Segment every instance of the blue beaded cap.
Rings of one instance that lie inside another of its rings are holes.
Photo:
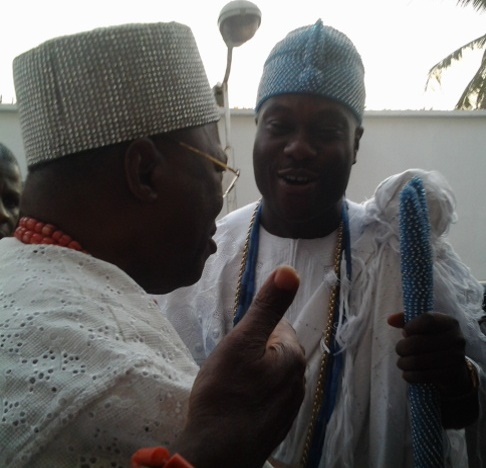
[[[270,53],[265,63],[257,95],[256,112],[258,112],[264,101],[273,96],[284,94],[295,93],[315,94],[338,102],[348,107],[356,117],[358,122],[362,121],[365,103],[364,68],[360,55],[351,40],[343,33],[329,26],[325,26],[320,18],[315,24],[299,28],[291,32],[282,40],[276,44]]]

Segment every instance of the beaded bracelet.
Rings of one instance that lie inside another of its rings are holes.
[[[153,447],[149,448],[144,448],[140,449],[131,456],[131,468],[193,468],[195,467],[177,453],[171,456],[170,452],[164,447]]]

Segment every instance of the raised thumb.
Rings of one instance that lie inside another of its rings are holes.
[[[296,271],[291,266],[280,266],[273,271],[267,279],[256,295],[250,307],[245,315],[235,328],[242,332],[250,334],[254,339],[258,337],[264,344],[292,302],[299,287],[300,280]]]

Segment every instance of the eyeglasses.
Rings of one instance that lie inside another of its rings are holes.
[[[193,153],[203,157],[223,169],[222,185],[223,197],[224,198],[229,194],[234,187],[240,175],[240,169],[234,169],[218,159],[192,146],[180,141],[167,137],[170,140]]]

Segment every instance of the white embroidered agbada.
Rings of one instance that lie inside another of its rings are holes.
[[[352,268],[352,281],[346,281],[344,262],[341,267],[341,312],[345,311],[345,320],[338,326],[337,337],[344,354],[344,365],[336,405],[326,431],[321,467],[411,467],[412,459],[406,384],[397,368],[395,346],[401,337],[401,330],[390,327],[386,321],[388,315],[403,311],[399,251],[398,222],[398,195],[403,185],[415,175],[422,176],[427,193],[432,229],[435,309],[457,317],[468,343],[466,352],[484,371],[486,364],[486,337],[480,332],[477,321],[481,314],[482,288],[452,249],[444,235],[455,216],[453,193],[439,174],[412,170],[387,179],[379,186],[373,198],[361,205],[349,202]],[[299,463],[308,426],[322,349],[321,340],[327,317],[330,287],[336,280],[333,270],[333,259],[337,236],[336,232],[322,239],[287,239],[273,236],[260,226],[260,241],[256,271],[256,287],[259,288],[269,273],[278,265],[289,264],[296,268],[301,278],[301,285],[295,300],[286,315],[294,327],[305,349],[308,362],[306,396],[298,416],[286,439],[273,454],[279,460],[294,466]],[[248,226],[255,207],[254,203],[227,215],[219,222],[216,237],[218,252],[208,260],[202,278],[196,285],[176,291],[160,299],[161,309],[169,318],[197,361],[201,363],[232,326],[236,288]],[[486,467],[486,403],[484,375],[480,368],[482,391],[481,399],[482,428],[472,427],[468,431],[475,456],[480,452]],[[464,431],[448,431],[448,464],[457,467],[468,466]]]
[[[1,338],[0,391],[2,418],[0,425],[0,466],[50,468],[95,467],[127,467],[133,452],[144,446],[164,445],[170,448],[183,426],[190,391],[198,368],[171,325],[160,313],[155,301],[121,270],[113,265],[76,251],[54,246],[25,245],[13,238],[0,240],[0,334]]]

